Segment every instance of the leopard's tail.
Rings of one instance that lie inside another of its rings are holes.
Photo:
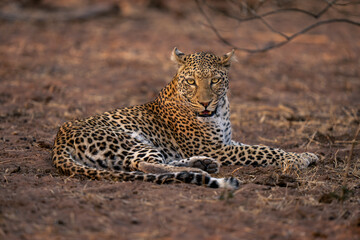
[[[73,160],[69,153],[61,149],[62,154],[53,154],[53,162],[56,168],[57,168],[64,174],[74,176],[76,175],[85,176],[92,179],[104,179],[116,181],[133,181],[137,180],[156,183],[159,184],[166,184],[178,182],[189,183],[191,184],[202,185],[213,188],[218,188],[237,189],[240,184],[238,179],[232,177],[228,178],[214,178],[207,174],[186,171],[170,173],[154,174],[137,171],[131,172],[119,170],[104,170],[86,166],[78,162]]]

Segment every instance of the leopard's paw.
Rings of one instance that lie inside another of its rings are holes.
[[[219,173],[220,163],[213,159],[208,157],[202,156],[194,156],[196,157],[191,157],[189,160],[189,167],[196,168],[198,168],[205,171],[209,173]]]
[[[286,158],[284,159],[286,160],[281,163],[282,167],[282,169],[285,171],[289,169],[300,168],[300,169],[308,167],[310,164],[315,163],[318,161],[318,157],[315,154],[306,152],[304,153],[288,153]]]
[[[305,152],[306,153],[302,153],[301,152],[300,157],[302,161],[301,167],[305,168],[309,166],[311,164],[315,163],[319,160],[318,156],[313,153]]]

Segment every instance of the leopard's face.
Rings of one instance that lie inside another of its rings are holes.
[[[186,55],[181,53],[179,54],[174,53],[180,60],[178,72],[177,76],[178,92],[181,98],[198,117],[212,117],[216,112],[219,101],[225,96],[228,90],[228,86],[229,82],[228,77],[229,62],[233,53],[232,51],[231,56],[225,55],[222,57],[215,56],[214,54],[201,52],[194,54]]]

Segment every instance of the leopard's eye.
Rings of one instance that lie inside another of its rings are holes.
[[[220,78],[216,77],[211,79],[211,83],[214,84],[218,83],[220,80]]]
[[[189,78],[185,80],[187,84],[192,85],[196,84],[195,83],[195,80],[193,78]]]

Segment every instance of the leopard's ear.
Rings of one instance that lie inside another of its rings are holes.
[[[231,64],[231,62],[236,61],[237,61],[235,55],[234,56],[235,50],[236,49],[232,49],[232,51],[220,57],[220,64],[227,68],[229,68]]]
[[[171,56],[171,60],[178,64],[180,66],[185,64],[186,55],[180,51],[175,47],[172,52]]]

